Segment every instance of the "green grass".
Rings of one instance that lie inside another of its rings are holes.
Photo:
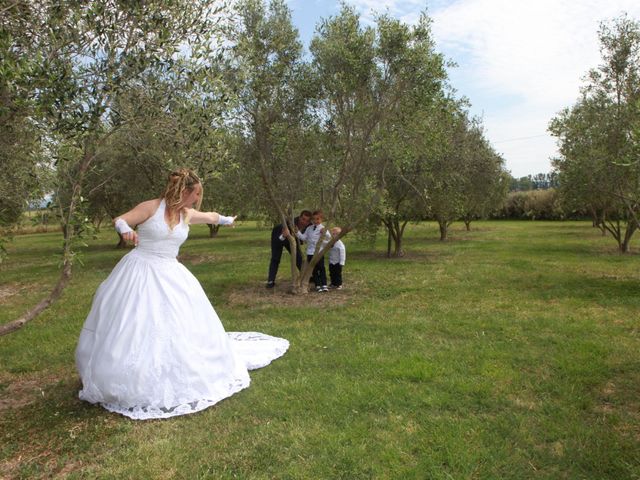
[[[297,299],[284,295],[288,255],[284,253],[279,280],[282,290],[266,291],[263,287],[269,259],[269,231],[250,223],[221,231],[219,238],[208,240],[206,228],[195,227],[183,250],[185,265],[198,277],[228,330],[256,330],[290,339],[290,352],[265,369],[252,372],[252,387],[198,414],[159,421],[135,422],[77,400],[79,384],[73,363],[74,347],[95,290],[124,252],[112,249],[114,234],[107,230],[91,243],[61,300],[22,330],[0,339],[0,478],[65,478],[414,479],[621,479],[640,478],[640,255],[618,255],[614,240],[602,236],[586,222],[476,222],[471,233],[454,224],[449,242],[440,243],[434,223],[408,226],[404,259],[385,259],[383,238],[374,252],[347,236],[346,290]],[[0,271],[0,324],[12,320],[42,298],[56,281],[60,233],[17,236]]]

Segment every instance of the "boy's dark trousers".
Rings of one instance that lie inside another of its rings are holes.
[[[327,282],[326,269],[324,261],[324,256],[319,259],[318,264],[316,264],[312,273],[312,277],[316,287],[326,286]],[[307,259],[309,263],[314,256],[307,254]]]
[[[278,225],[272,229],[271,238],[271,257],[268,276],[268,282],[275,282],[281,258],[283,248],[284,248],[291,253],[289,242],[287,238],[280,240],[279,238],[283,230],[282,225]],[[302,259],[300,251],[301,245],[296,237],[297,248],[296,251],[296,264],[299,271],[302,264]]]
[[[331,284],[335,286],[342,286],[342,267],[343,267],[340,263],[334,264],[329,263],[329,271],[331,280]]]

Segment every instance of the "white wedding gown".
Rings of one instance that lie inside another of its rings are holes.
[[[139,245],[122,258],[96,292],[91,309],[82,330],[76,352],[76,363],[83,385],[79,395],[82,400],[100,404],[106,409],[134,419],[166,418],[200,411],[249,386],[250,380],[248,370],[263,367],[286,352],[289,345],[287,340],[255,332],[226,332],[199,282],[176,258],[180,245],[187,239],[189,227],[182,220],[172,231],[164,220],[165,203],[163,199],[154,215],[138,227]]]

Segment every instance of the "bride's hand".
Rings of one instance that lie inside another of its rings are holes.
[[[132,242],[136,247],[138,244],[138,237],[137,232],[133,231],[125,233],[121,235],[126,242]]]

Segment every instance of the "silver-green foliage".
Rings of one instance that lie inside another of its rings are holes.
[[[220,20],[220,3],[201,0],[151,0],[143,2],[129,2],[114,0],[99,0],[90,2],[44,0],[39,2],[17,1],[1,11],[4,18],[14,26],[15,36],[10,39],[10,48],[18,57],[29,56],[34,64],[25,73],[25,82],[33,87],[25,91],[26,100],[35,105],[33,118],[56,173],[56,180],[53,185],[58,213],[63,229],[63,267],[59,283],[49,297],[12,326],[18,328],[57,298],[70,277],[78,236],[90,221],[85,211],[87,178],[104,157],[110,138],[130,122],[117,109],[116,99],[143,85],[150,72],[158,72],[166,77],[180,73],[178,59],[188,55],[205,63]]]
[[[549,129],[558,139],[561,154],[553,163],[559,172],[561,191],[566,202],[573,207],[580,206],[590,211],[594,218],[594,223],[612,234],[622,252],[627,252],[632,235],[637,230],[640,211],[640,138],[638,134],[640,122],[640,22],[624,15],[614,20],[602,24],[599,33],[601,47],[602,63],[596,68],[589,71],[581,98],[571,107],[565,109],[551,121]]]

